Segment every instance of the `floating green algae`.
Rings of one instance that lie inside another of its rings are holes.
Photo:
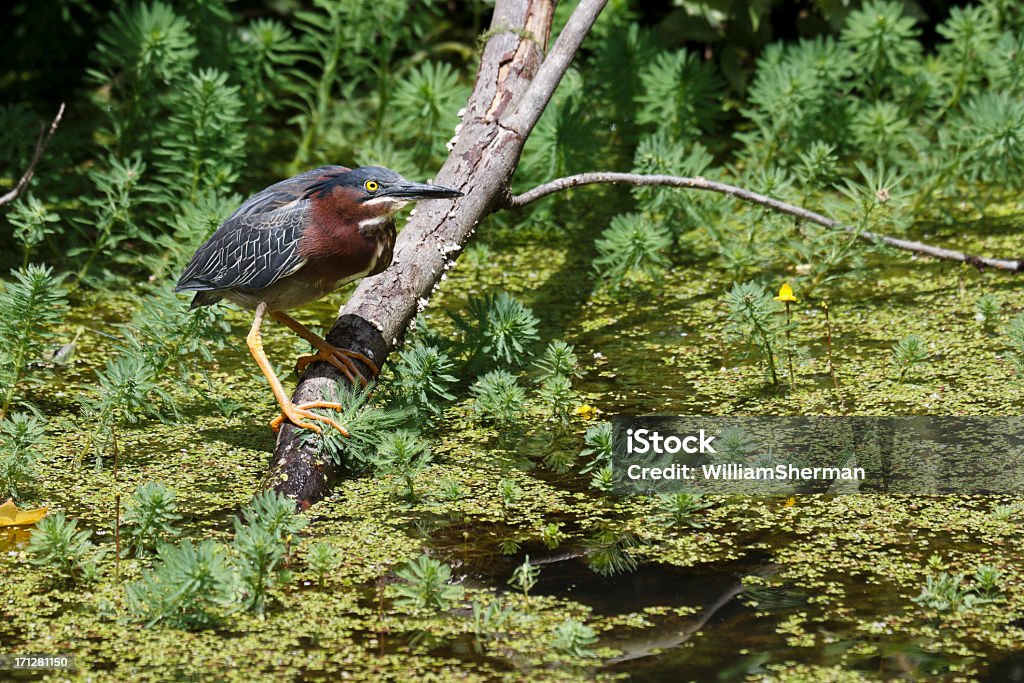
[[[398,481],[355,472],[340,482],[331,497],[303,513],[310,521],[292,559],[293,579],[273,592],[266,615],[233,614],[220,628],[190,633],[160,626],[146,629],[128,620],[123,583],[137,579],[149,560],[105,560],[99,582],[66,591],[51,587],[41,569],[28,563],[25,533],[0,530],[0,637],[9,652],[76,653],[77,671],[25,676],[45,680],[302,679],[518,680],[658,679],[674,672],[696,680],[776,680],[995,679],[1024,649],[1024,584],[1020,556],[1024,517],[1010,497],[798,496],[793,500],[715,496],[694,528],[662,525],[657,499],[612,497],[590,488],[577,457],[589,421],[576,417],[564,432],[536,411],[509,435],[479,424],[468,400],[449,407],[428,432],[435,460],[417,478],[418,501],[404,500]],[[976,294],[994,292],[1002,298],[1001,325],[1021,310],[1012,276],[892,256],[872,256],[870,281],[847,281],[829,292],[838,392],[827,371],[821,301],[802,301],[794,307],[796,341],[807,350],[795,363],[797,386],[789,391],[766,388],[763,372],[739,345],[723,343],[721,294],[732,284],[727,275],[698,262],[676,264],[661,280],[614,296],[591,281],[573,235],[555,241],[488,233],[490,257],[465,260],[450,273],[426,315],[440,335],[454,332],[443,312],[460,308],[468,296],[501,288],[516,294],[543,319],[542,335],[574,343],[585,373],[574,388],[605,417],[617,414],[1013,414],[1020,411],[1020,382],[1013,377],[999,330],[986,330],[973,318]],[[89,454],[76,466],[87,438],[75,398],[90,384],[112,341],[87,333],[71,366],[54,370],[54,381],[31,389],[31,399],[49,415],[49,450],[22,504],[63,509],[112,546],[115,493],[124,498],[139,482],[162,481],[176,490],[186,536],[228,539],[235,514],[259,488],[274,440],[266,425],[277,408],[242,344],[247,314],[231,312],[238,346],[219,353],[212,375],[217,390],[241,406],[230,419],[194,398],[182,408],[184,419],[166,424],[153,420],[120,427],[117,482],[108,456],[98,469]],[[413,613],[396,606],[394,570],[425,551],[448,563],[467,593],[449,613]],[[1000,569],[1003,579],[993,599],[961,612],[936,611],[915,602],[934,567],[969,578],[980,564]],[[912,332],[925,340],[929,357],[908,381],[897,383],[889,359],[893,338]],[[551,647],[554,629],[570,618],[590,626],[600,638],[584,658]],[[338,548],[342,562],[321,590],[303,560],[303,547],[324,540]],[[67,330],[86,320],[102,331],[124,317],[128,302],[84,300]],[[287,368],[303,347],[277,326],[266,326],[267,350],[279,368]],[[541,570],[529,601],[506,583],[527,553]],[[473,603],[481,610],[495,603],[512,614],[500,627],[480,630],[473,619]],[[966,240],[971,248],[1019,248],[1019,236],[1002,233]],[[329,323],[337,302],[299,312],[300,320]],[[544,466],[549,449],[563,449],[572,467],[563,473]],[[498,490],[499,480],[511,481],[519,495],[505,505]],[[560,530],[556,548],[545,543],[544,528],[552,523]],[[765,282],[793,279],[782,271]]]

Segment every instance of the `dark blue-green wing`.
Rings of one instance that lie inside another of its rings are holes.
[[[179,279],[175,291],[209,291],[239,289],[260,290],[293,273],[305,263],[297,245],[308,222],[309,200],[303,196],[313,184],[327,176],[348,171],[344,166],[324,166],[304,173],[271,186],[251,197],[230,216],[197,251]]]

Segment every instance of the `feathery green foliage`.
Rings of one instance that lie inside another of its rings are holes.
[[[641,124],[652,124],[672,137],[678,139],[687,139],[700,134],[713,131],[721,112],[719,92],[724,84],[719,75],[696,55],[684,49],[673,53],[663,52],[654,57],[639,75],[644,90],[636,97],[638,105],[637,122]]]
[[[195,544],[188,539],[177,545],[163,544],[157,550],[157,563],[153,569],[144,569],[140,580],[127,585],[126,590],[129,610],[149,627],[159,623],[183,629],[204,629],[220,623],[236,602],[237,580],[227,549],[223,544],[208,539]]]
[[[656,278],[669,264],[665,252],[672,244],[671,234],[662,224],[652,221],[637,213],[613,216],[610,226],[601,234],[595,245],[598,255],[593,264],[602,277],[616,285],[634,281],[642,277]]]
[[[306,552],[306,562],[310,570],[316,575],[318,587],[323,589],[327,577],[339,566],[341,559],[338,550],[331,544],[325,541],[319,541],[310,545]]]
[[[22,269],[27,268],[32,249],[49,236],[55,234],[57,230],[49,225],[60,221],[60,216],[32,195],[28,194],[15,202],[7,218],[13,227],[13,236],[23,247]]]
[[[237,180],[244,158],[245,135],[243,129],[244,119],[241,115],[244,105],[238,86],[228,85],[226,74],[210,69],[204,69],[189,76],[170,102],[170,116],[156,129],[160,144],[156,151],[155,169],[161,185],[163,198],[169,201],[195,201],[204,191],[225,192]]]
[[[34,466],[40,455],[40,448],[45,442],[45,421],[36,415],[20,412],[14,412],[0,419],[0,497],[19,497],[24,487],[34,480]]]
[[[897,373],[897,381],[902,382],[915,367],[925,362],[928,356],[926,344],[918,335],[908,334],[895,343],[892,348],[892,363]]]
[[[747,348],[756,350],[767,375],[773,385],[779,385],[779,375],[777,363],[786,340],[785,333],[787,326],[784,316],[779,315],[779,306],[761,286],[753,282],[737,283],[726,293],[725,302],[728,307],[727,320],[727,333],[731,339],[744,342]]]
[[[1006,331],[1007,340],[1010,350],[1008,355],[1016,370],[1018,377],[1024,377],[1024,313],[1014,317],[1009,324]]]
[[[48,515],[38,522],[35,530],[31,536],[28,548],[31,563],[44,567],[49,571],[52,582],[70,584],[95,580],[98,574],[98,564],[105,553],[95,547],[91,540],[92,531],[77,528],[77,520],[66,518],[62,511]]]
[[[395,389],[416,408],[417,412],[436,415],[442,412],[444,403],[453,400],[455,396],[447,389],[458,380],[452,373],[456,367],[448,355],[436,347],[417,341],[397,354],[399,359],[395,367]]]
[[[398,606],[414,611],[425,609],[444,611],[449,610],[453,603],[463,598],[464,590],[462,586],[451,584],[452,576],[451,567],[424,554],[418,558],[410,561],[394,573],[404,582],[394,586],[399,598],[395,601]]]
[[[556,626],[553,633],[554,637],[552,643],[555,648],[564,654],[572,657],[585,658],[597,657],[590,647],[598,641],[597,635],[593,628],[574,619],[569,618]]]
[[[16,397],[19,385],[26,380],[30,364],[42,361],[44,353],[56,337],[55,329],[63,320],[68,308],[65,291],[62,286],[62,277],[54,274],[51,268],[37,264],[12,272],[13,279],[6,282],[0,295],[0,339],[5,342],[0,348],[0,420],[7,413]]]
[[[525,411],[526,403],[525,390],[519,386],[515,376],[505,370],[494,370],[479,378],[471,389],[474,399],[474,408],[482,418],[502,427],[506,427],[518,421]]]
[[[463,344],[469,355],[469,364],[482,359],[501,366],[512,367],[524,364],[531,344],[538,338],[537,327],[539,322],[531,309],[526,307],[517,299],[506,292],[470,298],[467,307],[467,317],[457,313],[452,314],[453,323],[465,334]]]
[[[416,501],[415,480],[429,465],[432,459],[430,445],[416,433],[406,430],[398,430],[384,435],[379,444],[373,462],[379,473],[398,477],[404,482],[406,498],[411,501]]]
[[[508,581],[508,585],[518,588],[522,592],[528,606],[529,604],[529,593],[536,584],[539,579],[540,571],[539,567],[530,563],[529,555],[526,555],[522,564],[516,567],[512,575]]]
[[[549,343],[535,365],[542,373],[544,378],[563,376],[570,378],[582,376],[577,356],[573,346],[561,340],[556,340]]]
[[[703,525],[694,518],[694,514],[711,506],[710,502],[703,500],[702,495],[688,492],[675,492],[677,493],[659,495],[659,507],[664,518],[663,522],[666,526],[675,527],[687,526],[697,528]]]
[[[161,482],[139,484],[131,495],[126,506],[121,532],[128,543],[122,551],[126,554],[130,552],[139,557],[154,549],[161,543],[168,541],[179,533],[176,522],[182,518],[177,512],[176,492]]]

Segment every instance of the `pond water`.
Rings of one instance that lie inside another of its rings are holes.
[[[435,678],[565,680],[626,677],[630,680],[1024,680],[1023,513],[1015,496],[716,497],[687,524],[669,525],[658,499],[617,497],[592,489],[579,455],[584,430],[615,415],[686,414],[877,414],[1002,415],[1020,412],[1019,381],[1011,378],[1004,339],[973,319],[976,294],[992,292],[1003,298],[1001,325],[1021,311],[1020,283],[1011,276],[887,255],[871,257],[867,272],[828,290],[838,391],[828,370],[823,311],[818,300],[801,301],[793,312],[802,353],[794,362],[798,385],[789,391],[769,388],[757,360],[723,335],[724,293],[732,278],[698,261],[679,263],[661,281],[615,297],[594,284],[577,234],[552,247],[539,238],[490,236],[486,258],[466,257],[450,275],[427,315],[436,333],[453,333],[444,311],[460,309],[468,296],[502,288],[521,298],[541,318],[543,339],[561,338],[576,346],[584,374],[573,386],[598,416],[558,428],[539,415],[505,434],[479,423],[467,398],[450,407],[429,432],[435,462],[417,481],[422,499],[409,504],[392,480],[356,473],[339,483],[332,497],[308,510],[307,539],[329,541],[341,550],[342,566],[321,590],[298,552],[292,581],[276,591],[267,615],[232,615],[219,630],[143,629],[128,620],[122,584],[139,577],[145,565],[135,559],[107,563],[99,582],[80,589],[52,588],[42,570],[28,563],[25,531],[0,529],[0,635],[6,652],[76,652],[81,680],[256,680],[264,677],[303,680]],[[257,489],[274,439],[266,427],[275,405],[244,349],[245,313],[230,313],[239,344],[217,354],[216,387],[243,406],[230,420],[198,399],[185,406],[183,424],[142,423],[123,428],[117,483],[109,464],[73,466],[86,440],[75,399],[111,347],[108,339],[87,332],[74,362],[31,394],[51,418],[51,445],[26,504],[62,508],[110,544],[115,490],[124,496],[142,481],[163,481],[177,490],[186,534],[229,540],[235,514]],[[467,594],[451,611],[412,613],[394,606],[394,569],[425,550],[449,564]],[[981,564],[1001,570],[997,591],[965,610],[934,609],[913,601],[939,570],[970,579]],[[894,340],[912,332],[926,340],[928,357],[906,382],[895,382],[889,350]],[[552,634],[569,617],[591,626],[598,638],[581,657],[553,653]],[[68,325],[69,337],[80,323],[103,332],[124,313],[126,302],[88,302]],[[472,601],[512,608],[511,621],[490,631],[473,627]],[[267,349],[280,368],[301,349],[285,332],[267,326]],[[527,554],[541,571],[528,597],[507,584]],[[299,319],[331,321],[337,301],[302,310]],[[496,487],[506,479],[519,493],[504,504]],[[793,273],[760,274],[775,288]],[[558,544],[546,543],[542,530],[558,526]],[[445,496],[442,484],[459,484],[461,496]],[[16,680],[45,679],[37,672]]]

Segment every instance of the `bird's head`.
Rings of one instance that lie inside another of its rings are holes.
[[[315,199],[329,197],[336,202],[340,201],[358,213],[382,215],[394,213],[410,202],[428,199],[454,198],[462,196],[462,192],[442,186],[414,182],[387,168],[376,166],[365,166],[325,177],[309,188],[305,195]]]

